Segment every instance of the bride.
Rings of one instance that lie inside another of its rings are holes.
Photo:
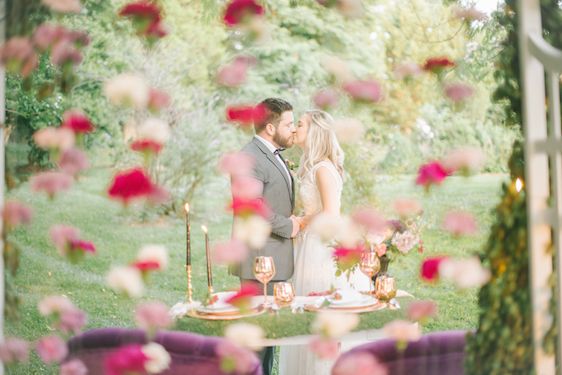
[[[333,129],[334,121],[328,113],[317,110],[306,111],[299,120],[293,142],[304,151],[297,174],[299,184],[299,196],[304,209],[304,222],[311,222],[318,214],[340,215],[344,171],[343,167],[344,155]],[[314,232],[304,229],[296,239],[295,250],[295,267],[292,281],[297,295],[305,296],[313,292],[324,292],[334,287],[344,287],[348,284],[344,277],[337,278],[331,249],[326,246]],[[315,355],[306,348],[295,346],[281,347],[280,356],[280,375],[304,375],[313,374],[317,375],[330,374],[333,361],[317,359]],[[355,279],[363,277],[364,280],[356,280],[367,288],[369,284],[368,278],[361,274],[351,276]]]

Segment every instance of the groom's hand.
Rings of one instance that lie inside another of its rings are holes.
[[[290,218],[293,224],[293,228],[291,236],[291,238],[297,237],[296,236],[300,230],[302,222],[302,218],[301,217],[297,217],[293,215]]]

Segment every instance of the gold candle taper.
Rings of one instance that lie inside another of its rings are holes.
[[[191,260],[191,249],[190,226],[190,222],[189,213],[190,207],[187,202],[184,207],[186,214],[186,263],[185,268],[186,266],[187,280],[187,297],[188,303],[193,303],[192,275]]]
[[[201,227],[204,233],[205,237],[205,248],[207,264],[207,268],[208,288],[208,293],[211,294],[214,292],[213,288],[212,271],[211,260],[209,244],[209,240],[208,231],[207,227],[204,225]]]

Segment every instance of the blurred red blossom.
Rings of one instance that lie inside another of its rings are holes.
[[[51,52],[51,62],[55,65],[62,67],[68,64],[73,65],[77,65],[81,63],[83,59],[83,57],[80,51],[71,41],[67,40],[62,40],[54,45]]]
[[[345,271],[345,270],[349,269],[360,262],[364,249],[363,245],[360,245],[354,248],[339,247],[335,248],[333,252],[333,256],[336,260],[340,268]]]
[[[108,190],[108,193],[111,198],[119,200],[125,205],[129,204],[131,200],[141,198],[146,198],[154,192],[155,187],[148,176],[143,169],[138,167],[119,172],[116,174]]]
[[[245,216],[258,215],[267,218],[271,212],[270,209],[264,201],[264,200],[259,198],[251,199],[246,199],[238,197],[234,197],[232,202],[230,208],[233,212],[235,216]]]
[[[95,129],[91,121],[85,113],[80,110],[76,109],[66,111],[63,115],[63,121],[61,127],[70,129],[76,134],[82,134],[91,132]]]
[[[150,139],[139,139],[141,140],[136,140],[132,142],[130,146],[131,150],[143,153],[152,154],[150,153],[157,154],[162,150],[163,146],[162,144]]]
[[[421,266],[420,273],[421,278],[425,281],[432,282],[439,280],[439,266],[441,262],[448,258],[444,257],[432,257],[430,258],[426,258],[423,262]]]
[[[437,185],[441,183],[450,173],[445,169],[441,163],[437,161],[433,161],[420,166],[416,180],[416,184],[424,186],[427,190],[432,185]]]
[[[123,346],[110,353],[105,359],[104,366],[106,375],[124,375],[132,373],[138,373],[142,374],[145,373],[145,366],[149,359],[147,355],[143,351],[141,345],[135,344]]]
[[[245,22],[252,18],[256,16],[262,16],[265,11],[264,7],[255,0],[230,0],[226,7],[224,12],[223,19],[224,23],[229,27],[233,27]]]
[[[137,34],[140,35],[155,39],[161,38],[167,35],[167,31],[161,23],[162,19],[161,9],[155,2],[147,0],[140,0],[126,4],[120,11],[118,16],[132,18],[133,22],[133,26],[135,29]]]
[[[452,101],[456,103],[465,100],[474,95],[474,88],[468,84],[460,83],[452,83],[444,86],[444,92],[446,96]]]
[[[225,302],[234,306],[242,310],[248,310],[251,306],[251,298],[260,294],[260,290],[256,283],[252,282],[244,282],[240,287],[236,294],[227,299]]]
[[[263,120],[267,115],[265,107],[261,105],[255,106],[232,106],[227,108],[226,113],[226,117],[228,121],[238,123],[241,125],[246,126],[251,125],[255,122],[259,122]]]
[[[456,64],[447,57],[434,57],[432,58],[428,58],[424,64],[423,67],[424,70],[437,74],[441,73],[445,69],[454,67]]]

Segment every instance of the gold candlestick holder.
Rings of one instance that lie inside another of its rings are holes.
[[[186,265],[187,281],[187,301],[189,304],[193,303],[193,297],[192,278],[192,270],[191,265]]]

